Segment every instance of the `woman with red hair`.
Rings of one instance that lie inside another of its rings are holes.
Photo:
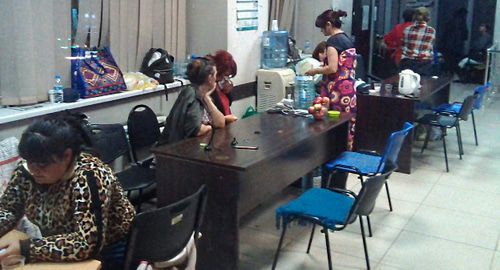
[[[231,92],[233,89],[233,82],[230,80],[237,74],[237,66],[235,61],[230,53],[224,50],[219,50],[213,55],[208,55],[207,57],[212,60],[215,64],[217,70],[216,85],[216,90],[210,95],[214,103],[219,110],[219,111],[223,113],[225,117],[226,123],[230,123],[237,120],[236,116],[232,115],[230,107],[232,103],[232,99]]]

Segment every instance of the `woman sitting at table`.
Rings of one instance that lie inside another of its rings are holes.
[[[223,113],[225,117],[226,123],[231,123],[239,119],[234,115],[232,114],[230,108],[232,101],[232,97],[231,93],[233,89],[233,83],[231,79],[236,75],[237,71],[237,66],[234,60],[232,55],[228,52],[224,50],[219,50],[213,55],[207,55],[207,58],[211,59],[215,64],[217,72],[216,80],[217,82],[215,91],[211,95],[211,97],[218,110]]]
[[[186,74],[192,85],[185,87],[179,95],[166,121],[165,126],[159,144],[171,143],[191,137],[202,136],[210,132],[214,128],[224,128],[226,121],[223,113],[218,110],[210,96],[215,90],[216,84],[217,72],[213,62],[206,58],[199,58],[192,61],[187,67]]]
[[[9,255],[24,255],[27,262],[39,262],[79,261],[93,258],[103,259],[104,269],[115,269],[107,264],[111,261],[104,255],[120,242],[124,251],[125,238],[128,233],[131,223],[135,216],[135,210],[125,195],[112,170],[99,159],[82,151],[83,147],[90,144],[90,140],[80,120],[71,115],[58,115],[39,120],[30,125],[23,133],[18,148],[22,160],[14,172],[4,194],[0,199],[0,235],[4,235],[15,228],[19,220],[25,216],[40,229],[42,237],[38,239],[14,240],[0,246],[5,251],[0,253],[0,260]]]

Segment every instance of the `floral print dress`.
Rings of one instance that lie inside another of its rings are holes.
[[[352,113],[353,115],[348,136],[348,150],[352,149],[355,127],[356,101],[356,92],[354,88],[356,60],[356,48],[350,48],[340,52],[338,59],[338,69],[336,73],[324,75],[321,84],[320,83],[321,96],[326,96],[330,98],[330,110],[340,111],[342,113]],[[328,59],[325,59],[325,65],[328,65]]]

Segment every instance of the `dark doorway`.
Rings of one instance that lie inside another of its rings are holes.
[[[467,28],[469,35],[463,52],[464,56],[468,54],[469,44],[478,37],[478,26],[484,22],[492,27],[490,33],[494,32],[493,27],[495,23],[496,0],[441,0],[437,1],[431,0],[353,0],[352,29],[352,35],[355,41],[356,49],[363,57],[367,73],[382,78],[386,78],[398,72],[397,71],[387,55],[386,56],[380,46],[383,36],[390,31],[394,25],[401,22],[401,15],[404,9],[408,7],[414,7],[424,6],[428,7],[431,12],[431,20],[429,24],[435,28],[437,33],[436,36],[435,48],[440,49],[440,45],[445,27],[452,17],[453,11],[462,8],[468,9],[469,14],[467,20]],[[369,19],[373,16],[373,20]]]

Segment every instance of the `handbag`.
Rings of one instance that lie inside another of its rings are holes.
[[[72,78],[72,88],[78,90],[81,98],[88,98],[116,93],[127,89],[126,85],[124,81],[122,72],[117,65],[109,49],[105,47],[101,49],[96,49],[89,51],[82,48],[73,48],[72,53],[73,59],[71,64]]]
[[[171,83],[174,82],[173,74],[174,72],[173,67],[174,57],[168,54],[166,50],[159,48],[151,48],[145,56],[142,63],[140,71],[144,74],[148,76],[157,80],[161,84]]]

